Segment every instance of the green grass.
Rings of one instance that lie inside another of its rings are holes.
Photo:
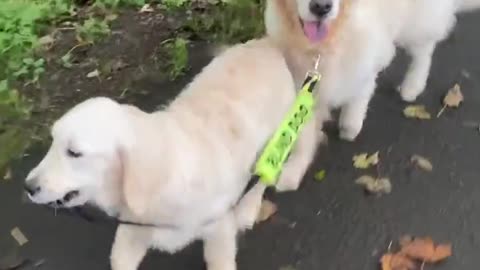
[[[106,36],[110,33],[110,28],[106,19],[102,20],[94,17],[90,17],[89,19],[85,20],[82,24],[78,25],[76,29],[77,33],[77,37],[83,42],[92,43]]]
[[[165,40],[162,44],[162,50],[165,54],[165,66],[164,68],[167,72],[170,80],[174,80],[181,76],[185,74],[188,69],[188,45],[189,41],[183,38],[177,37],[177,38]]]
[[[199,13],[193,13],[187,20],[184,26],[185,31],[189,31],[197,35],[201,36],[202,39],[224,43],[232,44],[233,43],[244,42],[252,38],[261,36],[264,32],[264,25],[263,21],[264,13],[265,0],[223,0],[208,8],[205,12]]]
[[[72,0],[0,0],[0,150],[0,177],[9,160],[18,156],[28,145],[29,129],[26,123],[30,118],[31,104],[22,95],[18,89],[27,84],[38,84],[40,78],[45,71],[45,61],[36,54],[41,47],[40,37],[47,27],[63,19],[73,17],[75,8]],[[78,24],[77,35],[86,41],[91,42],[108,34],[110,30],[106,20],[92,17]],[[113,9],[126,5],[133,5],[138,6],[144,4],[146,0],[97,0],[94,5],[106,9]],[[63,59],[66,63],[68,59]]]

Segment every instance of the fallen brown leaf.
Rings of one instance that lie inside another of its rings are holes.
[[[373,154],[369,156],[367,153],[363,153],[358,155],[354,155],[352,159],[353,161],[353,166],[356,168],[362,169],[366,169],[374,165],[377,165],[379,161],[379,153],[378,151]]]
[[[405,255],[411,258],[430,263],[435,263],[444,260],[452,255],[452,248],[450,244],[441,244],[436,246],[432,239],[428,237],[423,238],[416,238],[409,242],[404,244],[401,249],[400,253]]]
[[[11,234],[14,239],[15,239],[19,246],[22,246],[28,242],[28,239],[26,237],[18,227],[15,227],[15,228],[11,230]]]
[[[457,107],[464,101],[464,97],[461,91],[461,88],[459,84],[455,84],[454,87],[449,90],[443,101],[444,105],[448,106],[449,107]]]
[[[267,220],[273,215],[277,212],[278,208],[277,205],[272,202],[268,200],[263,200],[262,203],[260,211],[257,217],[256,222],[257,223],[263,222]]]
[[[452,245],[450,244],[440,244],[436,246],[436,247],[434,255],[431,259],[433,263],[441,261],[451,256],[452,254]]]
[[[392,188],[391,181],[387,178],[374,178],[370,176],[366,175],[359,177],[355,182],[355,183],[364,187],[368,192],[376,194],[380,194],[382,193],[387,194],[391,192]]]
[[[382,270],[410,270],[417,269],[416,264],[417,261],[422,263],[421,268],[422,270],[426,262],[427,263],[435,263],[443,260],[452,255],[452,246],[449,244],[445,244],[435,245],[434,241],[430,237],[420,238],[414,238],[408,235],[400,237],[399,241],[401,249],[398,252],[394,253],[390,251],[390,244],[389,247],[388,252],[383,255],[380,261],[382,266]]]
[[[454,108],[455,108],[459,107],[462,102],[464,101],[464,97],[461,91],[461,88],[459,84],[455,84],[447,93],[443,100],[443,105],[444,105],[437,115],[437,117],[439,117],[447,107]]]
[[[404,235],[400,237],[399,242],[400,246],[402,247],[408,244],[413,241],[413,237],[409,235]]]
[[[426,158],[419,155],[413,155],[411,158],[411,162],[413,163],[420,168],[426,171],[430,171],[429,172],[433,170],[433,166],[431,162],[427,159]]]
[[[382,270],[411,270],[415,269],[415,263],[409,258],[401,254],[396,253],[398,254],[386,253],[388,254],[383,255],[381,259]]]
[[[426,120],[431,119],[431,116],[429,112],[427,111],[425,106],[423,105],[412,105],[406,107],[403,112],[404,116],[408,118],[416,118],[422,120]]]

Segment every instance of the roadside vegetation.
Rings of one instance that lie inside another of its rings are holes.
[[[122,14],[127,12],[159,14],[174,22],[175,26],[164,33],[165,39],[158,41],[158,51],[161,55],[163,72],[169,80],[175,80],[183,76],[189,69],[189,47],[192,42],[203,41],[214,43],[229,44],[248,40],[263,33],[263,0],[168,0],[160,1],[126,0],[0,0],[0,175],[4,174],[10,160],[20,157],[33,142],[45,142],[47,138],[46,131],[50,121],[46,116],[50,109],[43,103],[50,98],[45,83],[53,73],[52,69],[75,69],[79,65],[78,52],[86,49],[95,48],[97,44],[109,39],[112,34],[112,26]],[[75,93],[64,93],[73,101],[63,100],[61,111],[73,105]],[[85,80],[106,74],[104,68],[89,73]],[[69,47],[60,49],[53,45],[63,42],[62,39],[70,36]],[[123,68],[122,63],[116,62],[110,63],[109,69]],[[129,28],[121,23],[116,28]],[[63,89],[67,92],[74,89]]]

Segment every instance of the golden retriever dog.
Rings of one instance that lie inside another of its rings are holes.
[[[236,270],[236,236],[238,231],[252,226],[260,207],[265,186],[259,183],[242,198],[258,154],[279,125],[295,99],[294,81],[282,54],[267,38],[231,47],[220,54],[163,110],[148,114],[132,106],[120,104],[108,98],[99,97],[86,100],[74,107],[54,123],[51,132],[53,141],[45,157],[29,174],[24,188],[32,201],[39,204],[51,204],[57,207],[72,207],[90,204],[102,209],[109,215],[122,220],[154,225],[150,227],[122,224],[117,229],[111,255],[112,270],[136,270],[149,248],[172,253],[177,251],[196,240],[204,240],[204,256],[209,270]],[[298,185],[314,154],[316,137],[303,136],[299,141],[278,184],[279,190]],[[306,134],[314,134],[315,121],[311,121],[305,128]]]
[[[403,47],[411,55],[412,60],[403,82],[399,88],[400,94],[405,101],[412,102],[424,91],[429,73],[432,55],[437,43],[446,38],[455,24],[457,13],[472,10],[480,7],[480,0],[322,0],[268,0],[265,17],[267,32],[269,36],[273,37],[284,52],[297,83],[301,82],[306,71],[311,68],[316,57],[321,54],[322,62],[320,68],[323,78],[317,89],[318,101],[331,108],[341,108],[339,123],[340,135],[343,139],[353,141],[361,131],[370,100],[374,92],[378,73],[388,66],[394,57],[397,46]]]

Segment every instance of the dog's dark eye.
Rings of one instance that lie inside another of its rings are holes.
[[[71,149],[67,149],[67,152],[68,156],[74,158],[78,158],[82,156],[82,153],[78,152],[75,151]]]

